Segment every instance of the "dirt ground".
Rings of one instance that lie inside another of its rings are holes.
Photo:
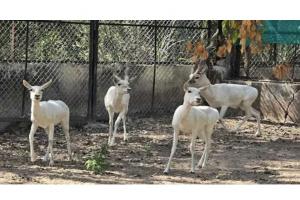
[[[263,132],[261,137],[257,137],[253,134],[257,128],[255,121],[248,121],[238,133],[228,133],[218,124],[213,135],[213,142],[207,167],[203,169],[197,169],[195,174],[189,174],[191,161],[189,149],[189,139],[187,135],[180,135],[178,147],[171,165],[171,171],[169,175],[164,175],[163,171],[168,159],[172,144],[172,136],[171,117],[132,119],[128,121],[129,141],[124,144],[120,128],[116,142],[116,146],[109,148],[109,159],[110,167],[104,174],[96,175],[89,171],[85,170],[84,163],[91,154],[100,148],[102,144],[107,143],[107,125],[98,123],[83,127],[71,127],[71,134],[72,146],[74,153],[74,161],[67,161],[67,155],[65,139],[60,129],[56,130],[54,146],[55,162],[54,167],[49,167],[47,163],[42,162],[41,158],[45,153],[47,138],[43,130],[39,129],[35,137],[35,149],[39,159],[34,163],[29,162],[29,153],[28,132],[22,131],[18,133],[4,133],[0,135],[0,183],[13,184],[27,183],[32,184],[142,184],[198,183],[203,184],[300,184],[300,128],[292,125],[281,125],[263,122],[262,127]],[[203,143],[197,139],[196,148],[196,163],[200,158],[203,148]],[[232,127],[237,124],[239,119],[225,119],[226,125]]]

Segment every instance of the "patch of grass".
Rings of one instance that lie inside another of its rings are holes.
[[[149,157],[153,155],[151,147],[151,145],[147,144],[144,146],[144,149],[147,157],[148,155]]]
[[[95,152],[85,163],[85,166],[87,170],[92,171],[96,174],[98,174],[102,173],[106,170],[108,169],[109,165],[107,158],[109,153],[107,144],[103,145],[102,145],[99,151]]]

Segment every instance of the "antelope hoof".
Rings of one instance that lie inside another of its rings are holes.
[[[261,134],[258,130],[255,134],[256,138],[257,137],[261,136]]]
[[[165,169],[163,173],[166,175],[170,174],[169,173],[169,170],[167,169]]]
[[[34,154],[32,155],[31,156],[31,162],[35,162],[37,160],[37,156]]]
[[[42,161],[44,161],[45,162],[49,160],[49,158],[46,154],[42,159]]]
[[[203,162],[204,161],[200,162],[200,160],[197,165],[197,168],[202,168]]]
[[[195,171],[194,170],[190,170],[191,175],[192,174],[195,174]]]
[[[54,165],[54,161],[52,159],[49,163],[49,166],[53,166]]]
[[[239,130],[235,129],[231,129],[233,130],[226,130],[230,133],[235,133]]]
[[[111,147],[115,146],[115,142],[110,142],[108,145]]]

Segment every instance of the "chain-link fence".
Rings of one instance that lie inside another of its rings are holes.
[[[113,85],[112,78],[113,71],[121,66],[129,66],[129,73],[131,77],[136,77],[135,81],[131,83],[132,90],[129,110],[130,114],[138,115],[159,114],[171,112],[182,102],[183,91],[182,86],[190,70],[192,63],[188,62],[185,49],[187,41],[195,41],[200,38],[200,34],[205,31],[209,39],[210,33],[210,21],[131,21],[24,21],[0,21],[0,80],[1,86],[0,121],[7,121],[28,119],[30,112],[30,102],[29,95],[22,84],[22,80],[26,78],[32,85],[41,84],[51,79],[53,80],[52,86],[45,91],[43,99],[61,99],[70,107],[72,119],[98,119],[107,120],[107,114],[103,102],[104,96],[108,88]]]
[[[173,112],[176,107],[181,103],[183,94],[182,87],[183,83],[188,75],[192,64],[186,61],[187,56],[185,48],[188,41],[193,41],[198,40],[202,31],[208,31],[207,21],[120,21],[122,22],[114,21],[110,22],[106,21],[99,21],[99,33],[98,54],[99,62],[97,70],[97,111],[96,115],[102,119],[107,119],[107,114],[103,102],[106,91],[112,84],[112,75],[116,64],[125,63],[130,67],[129,76],[136,77],[135,81],[131,84],[132,90],[129,109],[129,113],[137,115],[158,114]]]
[[[300,81],[300,61],[299,57],[300,53],[300,44],[266,44],[260,52],[256,54],[251,54],[248,50],[248,57],[243,56],[241,63],[241,77],[246,77],[251,79],[264,80],[269,80],[292,81]],[[274,71],[280,66],[284,65],[285,69],[279,69],[278,71]],[[282,73],[282,78],[278,78],[275,73]],[[248,59],[248,61],[245,60]]]

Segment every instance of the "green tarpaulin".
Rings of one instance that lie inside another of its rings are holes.
[[[263,43],[267,43],[288,44],[300,44],[300,20],[264,20]]]

